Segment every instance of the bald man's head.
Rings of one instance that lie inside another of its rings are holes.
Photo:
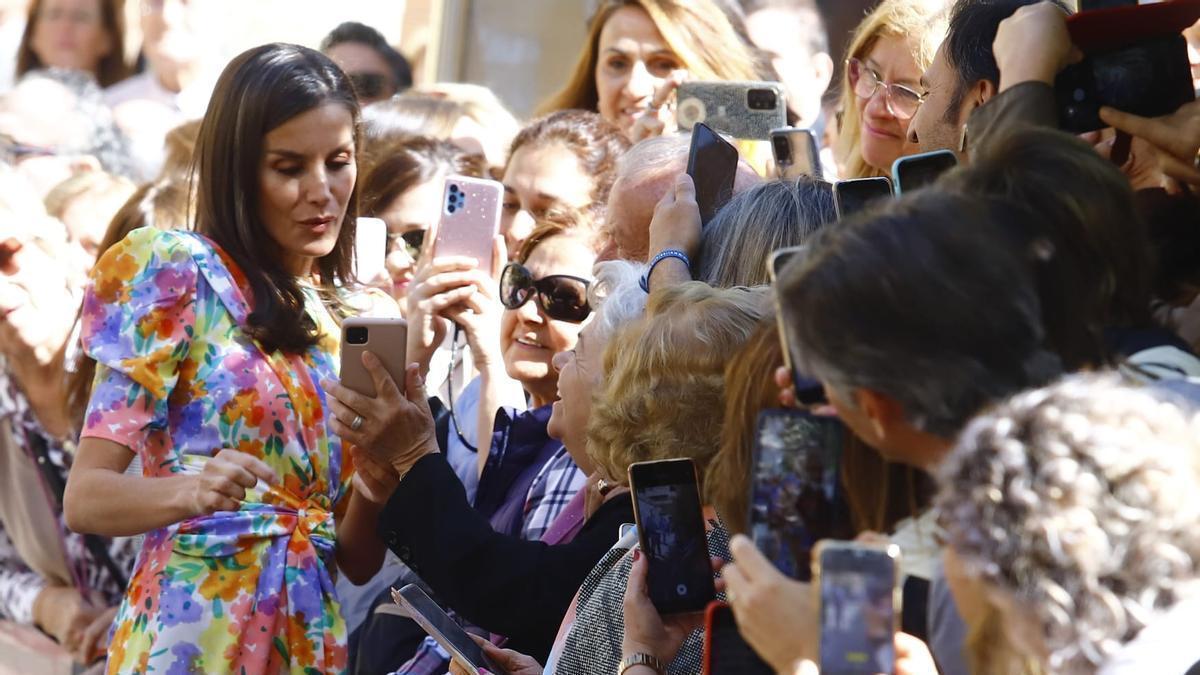
[[[610,193],[607,211],[607,228],[609,240],[598,260],[622,259],[643,262],[649,259],[649,228],[656,205],[673,185],[676,177],[686,171],[691,136],[685,134],[651,138],[637,144],[622,157],[618,165],[616,179]],[[733,193],[737,194],[760,182],[761,178],[748,164],[741,161],[735,179]]]

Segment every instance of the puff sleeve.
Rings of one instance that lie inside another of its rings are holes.
[[[195,299],[199,270],[180,234],[147,227],[135,230],[104,254],[92,271],[92,283],[84,297],[81,338],[85,352],[97,362],[96,376],[81,436],[103,438],[126,446],[142,456],[144,462],[165,459],[153,456],[151,436],[167,429],[168,399],[178,380],[181,365],[190,350],[195,330]]]

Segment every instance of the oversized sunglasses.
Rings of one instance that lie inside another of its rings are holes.
[[[566,275],[550,275],[536,280],[530,271],[522,265],[516,262],[507,264],[500,277],[500,300],[504,307],[511,310],[520,308],[536,295],[541,309],[550,319],[580,324],[590,315],[591,311],[587,296],[590,282],[582,278]]]
[[[425,236],[426,230],[420,229],[416,229],[400,234],[388,233],[388,251],[398,250],[401,245],[414,262],[419,259]]]
[[[847,73],[854,92],[859,98],[870,99],[882,85],[885,91],[885,101],[889,111],[898,119],[907,120],[913,117],[926,96],[904,85],[884,82],[881,76],[857,58],[849,58],[846,63]]]

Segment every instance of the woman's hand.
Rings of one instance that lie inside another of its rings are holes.
[[[443,313],[446,309],[459,304],[476,292],[478,261],[472,258],[452,256],[435,259],[419,268],[411,284],[407,299],[407,313],[408,333],[406,362],[419,364],[423,375],[427,372],[429,363],[434,353],[443,342],[447,333],[449,324]]]
[[[333,414],[330,420],[331,428],[342,440],[367,451],[381,464],[388,465],[401,478],[425,455],[438,452],[433,417],[428,404],[424,381],[416,364],[410,364],[406,370],[406,392],[402,394],[378,357],[368,350],[362,353],[362,362],[372,379],[378,395],[374,397],[365,396],[334,382],[324,383]],[[358,416],[362,418],[356,429],[351,427]]]
[[[1106,107],[1100,109],[1101,120],[1113,127],[1145,141],[1158,150],[1157,156],[1160,171],[1172,179],[1200,187],[1200,168],[1197,164],[1200,153],[1200,100],[1183,105],[1173,114],[1156,118],[1147,118]]]
[[[740,633],[757,653],[778,672],[793,672],[803,659],[816,660],[819,635],[819,615],[818,604],[809,585],[792,580],[781,573],[762,555],[747,537],[740,535],[733,537],[730,547],[735,562],[722,568],[728,602],[732,606]]]
[[[486,656],[496,665],[502,668],[512,675],[542,675],[544,669],[535,659],[512,650],[501,649],[490,642],[476,635],[469,634],[472,639],[479,644]],[[452,660],[450,668],[451,675],[473,675],[473,671],[456,660]],[[486,673],[490,671],[481,670]]]
[[[270,485],[279,484],[279,479],[275,471],[261,460],[239,450],[227,448],[221,450],[205,463],[200,473],[192,476],[190,488],[184,498],[191,508],[192,516],[202,516],[221,511],[236,511],[245,499],[247,490],[255,487],[260,479]]]
[[[499,297],[499,279],[508,257],[504,235],[496,235],[493,244],[493,258],[491,262],[491,275],[480,269],[471,270],[469,282],[476,290],[459,303],[444,310],[442,315],[462,327],[467,339],[476,368],[481,371],[492,366],[503,368],[503,361],[500,346],[500,326],[503,309]]]
[[[903,633],[896,633],[894,642],[896,655],[894,667],[895,675],[938,675],[938,669],[927,645],[917,637]]]
[[[671,101],[680,84],[687,79],[687,70],[677,70],[672,72],[656,90],[646,111],[637,117],[629,132],[630,139],[634,143],[650,138],[666,135],[677,131],[677,126],[674,111],[674,106]]]
[[[679,174],[672,189],[668,190],[656,206],[649,230],[649,254],[651,258],[661,252],[670,249],[681,250],[694,263],[700,250],[702,224],[693,181],[687,174]],[[690,270],[686,270],[681,260],[666,258],[654,267],[650,281],[650,288],[667,287],[692,280]]]
[[[1042,2],[1021,7],[1011,16],[1000,23],[993,44],[993,50],[1001,77],[999,91],[1004,91],[1023,82],[1035,81],[1053,85],[1057,74],[1066,66],[1079,60],[1083,55],[1072,44],[1066,23],[1067,13],[1051,2]]]
[[[703,627],[702,615],[684,615],[668,617],[664,620],[652,603],[648,595],[647,578],[647,560],[638,547],[632,550],[632,562],[624,598],[624,636],[622,652],[625,656],[640,653],[652,655],[665,664],[673,660],[687,638],[693,631]]]
[[[399,482],[399,477],[393,469],[388,465],[379,461],[366,451],[356,446],[350,446],[350,452],[355,464],[355,473],[352,480],[355,491],[372,503],[380,506],[386,504]]]
[[[75,657],[78,662],[86,666],[104,657],[107,651],[109,643],[109,632],[117,613],[117,607],[113,606],[103,611],[97,615],[83,632],[81,639],[75,653]]]
[[[33,622],[65,648],[74,654],[78,653],[90,626],[101,613],[101,609],[93,607],[75,587],[57,586],[46,586],[35,598],[33,609]]]

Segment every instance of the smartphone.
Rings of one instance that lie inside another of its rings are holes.
[[[503,185],[497,181],[453,175],[446,178],[443,196],[442,209],[432,254],[437,257],[460,256],[475,258],[481,269],[491,271],[494,240],[500,231]]]
[[[892,165],[892,181],[894,189],[896,195],[911,192],[935,182],[940,175],[953,168],[958,164],[957,156],[950,150],[938,150],[931,152],[899,157]]]
[[[791,373],[798,403],[805,405],[814,405],[827,402],[823,386],[819,381],[800,374],[794,365],[795,361],[790,350],[790,336],[789,319],[792,315],[789,304],[779,295],[777,281],[784,266],[797,256],[803,257],[807,251],[807,247],[803,245],[776,250],[768,260],[768,276],[774,291],[777,324],[784,364]]]
[[[833,186],[834,201],[837,218],[841,220],[866,208],[872,203],[880,199],[893,197],[893,187],[891,181],[886,177],[869,177],[835,182]]]
[[[405,608],[413,620],[444,649],[463,664],[469,667],[472,674],[478,675],[482,669],[497,675],[507,675],[507,671],[500,667],[485,654],[480,646],[419,587],[410,583],[399,590],[391,589],[393,600]]]
[[[355,223],[355,241],[353,266],[355,277],[359,282],[364,283],[370,282],[384,275],[386,268],[385,262],[387,251],[387,225],[382,219],[370,217],[358,217]]]
[[[870,675],[893,672],[895,659],[894,637],[898,627],[899,607],[899,549],[896,545],[878,546],[842,541],[825,540],[819,543],[815,551],[820,602],[820,640],[819,644],[820,672],[824,675]]]
[[[707,541],[695,467],[691,459],[678,459],[633,463],[628,470],[640,547],[648,562],[648,587],[650,599],[662,615],[701,613],[715,597],[712,567],[707,550]]]
[[[783,573],[792,578],[806,582],[811,579],[811,553],[817,542],[833,535],[842,505],[838,488],[838,470],[845,429],[837,418],[816,416],[805,411],[781,408],[770,408],[760,411],[757,420],[748,533],[763,554]]]
[[[823,179],[823,173],[818,146],[814,135],[811,130],[789,127],[772,130],[770,134],[772,151],[780,178],[795,180],[804,175],[819,179]]]
[[[1186,39],[1180,34],[1147,40],[1136,45],[1088,55],[1079,63],[1066,67],[1055,79],[1055,93],[1059,114],[1059,124],[1062,129],[1077,134],[1098,130],[1107,126],[1099,117],[1100,106],[1107,106],[1146,117],[1157,117],[1175,112],[1180,106],[1195,99]]]
[[[761,659],[740,634],[732,609],[727,603],[715,601],[708,605],[705,616],[703,675],[773,675],[774,669]]]
[[[709,81],[693,81],[680,84],[676,96],[676,117],[679,128],[688,130],[702,122],[715,130],[737,139],[769,141],[771,131],[786,126],[787,105],[783,86],[777,82],[760,81],[744,82]]]
[[[705,124],[699,123],[693,127],[687,169],[687,173],[694,181],[697,202],[701,215],[702,225],[706,226],[720,209],[731,198],[738,164],[738,151],[734,146],[726,141]]]
[[[369,350],[379,358],[402,393],[405,388],[407,325],[404,319],[394,318],[357,316],[344,319],[342,325],[340,380],[344,386],[365,396],[375,397],[377,393],[373,379],[361,362],[363,351]]]

